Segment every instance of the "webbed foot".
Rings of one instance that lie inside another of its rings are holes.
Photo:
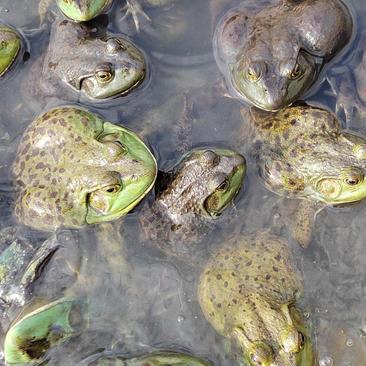
[[[138,32],[140,29],[140,17],[142,17],[151,22],[151,18],[146,14],[139,2],[139,0],[126,0],[126,4],[122,10],[126,12],[125,13],[121,20],[123,20],[129,16],[132,16],[136,29]]]

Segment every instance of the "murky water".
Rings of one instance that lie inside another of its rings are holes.
[[[224,341],[204,319],[196,298],[196,282],[200,267],[198,263],[194,270],[183,264],[167,259],[141,240],[138,231],[139,207],[117,224],[57,233],[57,239],[63,247],[45,268],[44,275],[35,283],[33,296],[53,299],[72,293],[91,296],[91,319],[88,329],[79,336],[50,352],[51,365],[73,365],[90,354],[105,349],[111,349],[129,355],[160,349],[184,350],[213,362],[216,366],[232,365],[233,361],[227,353]],[[246,154],[247,148],[236,137],[241,125],[240,103],[222,95],[220,87],[221,76],[214,61],[211,48],[212,15],[209,0],[180,0],[173,6],[161,9],[148,9],[148,14],[155,22],[143,32],[136,35],[130,21],[122,21],[121,4],[117,4],[110,13],[109,30],[126,33],[147,53],[151,71],[149,84],[129,97],[117,99],[109,103],[86,106],[111,122],[125,125],[140,133],[148,140],[156,155],[161,169],[169,168],[179,156],[193,146],[210,145],[232,147]],[[302,302],[310,315],[313,325],[320,365],[363,366],[366,358],[366,242],[366,203],[362,202],[351,207],[325,209],[318,215],[313,241],[308,249],[293,248],[304,275],[305,295]],[[29,58],[0,85],[0,183],[1,227],[17,225],[10,209],[13,197],[9,171],[20,136],[26,127],[43,109],[27,92],[24,82],[38,56],[47,46],[50,22],[40,26],[37,0],[0,0],[0,19],[20,29],[28,39]],[[229,233],[270,227],[279,216],[286,221],[286,206],[289,202],[266,190],[258,181],[254,167],[249,165],[244,188],[229,215],[229,220],[218,221],[219,228],[205,239],[202,245],[210,249],[224,242]],[[309,99],[334,109],[335,96],[331,94],[329,85],[326,81]],[[366,0],[348,0],[358,17],[356,41],[365,24],[361,22]],[[0,329],[3,337],[9,323],[19,312],[18,306],[3,316]],[[350,128],[366,134],[366,125],[362,118],[356,118]],[[45,240],[45,234],[29,230],[28,235],[35,241]],[[190,105],[189,118],[183,118],[187,99]],[[355,45],[344,57],[351,61]],[[67,101],[53,101],[53,104],[80,102],[72,99]],[[227,7],[237,2],[225,1]]]

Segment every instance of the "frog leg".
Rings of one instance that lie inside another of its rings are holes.
[[[140,29],[140,25],[139,16],[143,16],[144,18],[150,22],[151,22],[151,18],[147,15],[140,5],[139,0],[126,0],[126,4],[124,8],[121,10],[125,11],[125,15],[120,19],[122,20],[131,15],[133,19],[135,26],[138,32]]]

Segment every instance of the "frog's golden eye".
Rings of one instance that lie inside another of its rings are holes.
[[[290,79],[295,79],[299,77],[302,73],[302,69],[300,65],[297,63],[292,71],[290,75]]]
[[[360,183],[360,179],[357,177],[349,177],[345,179],[346,184],[351,185],[349,186],[354,186]]]
[[[99,83],[106,83],[110,81],[112,79],[113,75],[113,71],[111,65],[107,64],[108,65],[103,65],[98,68],[95,72],[95,76]]]
[[[104,187],[104,191],[111,194],[119,192],[121,188],[121,185],[119,184],[114,184],[106,187]]]
[[[229,185],[229,182],[226,178],[217,188],[216,190],[222,192],[226,191],[228,189]]]
[[[306,337],[300,332],[299,331],[298,338],[299,346],[299,350],[302,350],[304,346],[306,341]]]
[[[247,78],[251,81],[257,81],[259,79],[259,75],[258,74],[254,69],[255,68],[249,67],[247,71]]]

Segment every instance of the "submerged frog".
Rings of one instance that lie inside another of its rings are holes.
[[[157,168],[154,156],[138,136],[127,129],[108,122],[82,108],[69,106],[55,108],[42,114],[31,123],[25,132],[19,145],[16,159],[13,165],[14,182],[18,193],[15,209],[15,213],[20,222],[40,230],[54,230],[61,226],[75,228],[90,224],[114,220],[128,213],[152,189],[157,173]]]
[[[275,113],[266,112],[255,108],[251,108],[249,118],[252,131],[249,137],[253,143],[252,154],[258,167],[260,178],[269,190],[285,197],[298,198],[305,200],[300,210],[299,218],[302,223],[304,231],[309,237],[311,230],[305,226],[314,224],[310,216],[323,207],[329,205],[337,205],[360,201],[366,197],[365,163],[366,151],[366,140],[357,135],[341,131],[339,123],[335,116],[327,110],[308,105],[299,105],[290,107]],[[305,237],[299,242],[306,246],[309,239]],[[306,216],[305,212],[309,217],[308,224]]]
[[[38,277],[44,266],[59,248],[59,244],[55,237],[50,238],[38,246],[28,240],[19,228],[13,227],[4,228],[0,233],[0,310],[2,305],[9,306],[14,303],[18,305],[23,305],[29,291],[29,288]]]
[[[14,63],[20,52],[22,45],[22,41],[21,37],[18,32],[11,28],[5,25],[0,24],[0,77],[3,76]]]
[[[94,355],[83,361],[77,364],[77,366],[101,366],[106,365],[143,366],[209,366],[210,364],[203,360],[187,354],[168,351],[159,351],[131,358],[116,355],[111,352],[104,352],[100,354]]]
[[[73,20],[78,22],[91,20],[92,19],[108,10],[114,0],[57,0],[57,5],[64,15]]]
[[[328,62],[336,56],[350,42],[353,32],[353,22],[351,14],[341,0],[307,0],[301,1],[283,0],[263,9],[250,9],[245,7],[233,9],[226,14],[217,26],[214,38],[214,48],[216,61],[226,79],[227,84],[232,94],[262,109],[272,111],[278,110],[291,104],[297,99],[307,93],[318,79],[320,72]]]
[[[145,206],[140,217],[140,222],[144,235],[168,255],[175,255],[181,258],[197,252],[197,247],[193,244],[197,244],[213,225],[212,220],[220,215],[233,201],[237,195],[242,185],[246,170],[246,164],[243,156],[231,150],[213,148],[209,149],[197,149],[190,152],[168,173],[161,173],[158,178],[155,201],[149,206]]]
[[[48,351],[52,348],[79,334],[85,327],[87,323],[87,301],[81,298],[64,298],[47,304],[42,305],[35,303],[28,307],[23,312],[10,328],[6,334],[4,344],[4,352],[5,360],[7,365],[25,365],[40,364],[44,359]]]
[[[146,63],[143,53],[131,42],[123,37],[106,33],[102,37],[99,33],[99,28],[93,28],[66,20],[56,20],[53,24],[48,48],[45,56],[35,63],[28,82],[32,94],[39,93],[39,88],[44,96],[48,97],[61,96],[60,89],[73,90],[79,93],[84,97],[98,100],[126,95],[140,85],[146,76]],[[33,81],[36,75],[37,80]]]
[[[310,332],[296,304],[302,290],[302,281],[286,243],[278,238],[267,233],[260,233],[250,236],[237,237],[228,242],[226,246],[213,255],[201,274],[198,287],[198,298],[204,315],[217,332],[230,339],[239,352],[246,365],[255,366],[313,366],[314,360]]]

